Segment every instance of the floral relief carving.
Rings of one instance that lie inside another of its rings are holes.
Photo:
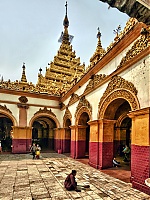
[[[94,89],[98,84],[99,86],[99,82],[100,83],[108,76],[104,74],[100,74],[98,75],[93,75],[91,80],[89,82],[85,89],[84,93],[90,91],[92,89]]]
[[[5,106],[7,105],[1,106],[3,105],[0,105],[0,109],[4,111],[9,112],[11,114],[13,113]]]
[[[40,107],[39,111],[37,111],[34,115],[42,113],[46,113],[51,115],[55,117],[57,116],[50,110],[52,109],[48,110],[47,107],[44,107],[42,110]]]
[[[76,109],[75,116],[75,118],[79,110],[83,107],[87,108],[91,114],[92,112],[92,108],[90,104],[85,98],[85,96],[83,96],[80,100]]]
[[[73,93],[71,96],[71,97],[69,101],[68,106],[72,105],[73,104],[79,100],[79,96],[77,94]]]

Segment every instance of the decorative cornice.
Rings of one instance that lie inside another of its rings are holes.
[[[142,29],[140,39],[137,40],[133,45],[131,49],[128,49],[130,50],[126,53],[125,57],[123,57],[118,67],[116,68],[120,68],[121,67],[127,62],[139,54],[148,47],[150,47],[150,40],[149,42],[150,34],[150,27],[146,27],[148,28],[144,28]]]
[[[85,89],[84,92],[85,93],[91,90],[92,89],[94,89],[98,84],[99,86],[99,82],[100,83],[108,76],[104,74],[100,74],[98,75],[93,75],[91,78],[91,79]]]
[[[0,106],[0,110],[3,110],[10,113],[11,114],[13,113],[5,106],[7,105],[2,106],[1,104]]]
[[[86,99],[84,95],[80,100],[76,109],[75,116],[75,118],[78,112],[82,107],[86,107],[90,112],[91,114],[92,112],[92,107],[88,101]]]
[[[70,100],[69,101],[68,106],[70,106],[79,100],[79,96],[77,94],[73,93],[71,96]]]
[[[47,107],[44,107],[42,110],[40,107],[39,111],[37,111],[34,115],[42,113],[46,113],[51,115],[55,117],[57,116],[50,110],[52,109],[48,110]]]

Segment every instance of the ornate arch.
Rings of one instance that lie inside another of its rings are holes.
[[[45,106],[44,109],[41,109],[40,107],[39,111],[37,111],[31,119],[29,123],[29,125],[31,128],[33,123],[37,118],[42,117],[47,117],[53,119],[56,124],[57,128],[60,128],[60,124],[57,118],[56,119],[56,115],[50,110],[52,109],[48,110],[47,109]]]
[[[71,113],[68,108],[67,106],[63,119],[63,127],[67,126],[66,125],[66,120],[69,119],[72,123],[72,117]]]
[[[88,101],[86,100],[84,96],[80,99],[80,100],[75,113],[76,123],[75,123],[77,126],[80,117],[83,112],[86,112],[89,116],[90,120],[92,120],[92,107]]]
[[[0,113],[5,115],[12,120],[14,126],[18,126],[17,120],[16,119],[12,114],[12,112],[5,106],[7,105],[2,106],[1,104],[0,106]]]
[[[106,109],[110,103],[116,99],[117,99],[121,98],[126,100],[129,104],[131,108],[132,111],[135,110],[139,109],[140,107],[137,96],[137,91],[133,84],[132,83],[127,81],[121,77],[117,76],[113,76],[111,80],[106,89],[106,90],[100,100],[98,108],[98,119],[100,119],[104,118],[104,116]]]

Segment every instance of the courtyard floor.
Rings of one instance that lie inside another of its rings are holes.
[[[146,200],[150,199],[150,196],[146,194],[132,188],[130,183],[125,182],[115,178],[86,164],[80,162],[62,154],[52,153],[42,153],[42,158],[33,160],[31,154],[3,154],[3,152],[0,156],[0,200],[39,200],[37,199],[46,200],[69,200],[73,199],[96,200]],[[77,170],[77,174],[76,179],[80,188],[81,188],[81,192],[71,191],[65,191],[63,184],[66,177],[71,171],[73,169]],[[89,184],[91,188],[83,189],[80,186],[86,185]]]

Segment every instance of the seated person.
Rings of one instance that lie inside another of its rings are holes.
[[[120,167],[120,161],[119,163],[116,159],[116,157],[114,157],[113,162],[113,167]]]
[[[78,190],[77,187],[77,182],[75,180],[76,172],[77,174],[76,170],[72,170],[72,171],[66,178],[64,184],[65,188],[69,191],[74,190],[78,192],[82,191],[80,190]]]

